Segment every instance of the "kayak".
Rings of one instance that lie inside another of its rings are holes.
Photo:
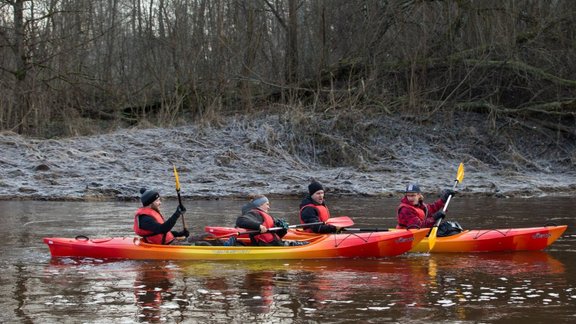
[[[89,239],[85,237],[69,238],[44,238],[43,240],[48,246],[52,257],[81,257],[111,259],[214,260],[253,260],[276,259],[318,259],[341,258],[372,258],[396,256],[405,253],[417,245],[427,235],[427,230],[403,230],[391,232],[378,232],[355,234],[338,234],[318,235],[306,239],[310,244],[295,246],[269,246],[265,247],[249,246],[193,246],[163,245],[149,244],[136,237],[109,238]]]
[[[558,226],[551,226],[524,228],[490,229],[466,230],[458,234],[446,237],[437,237],[435,245],[431,252],[441,253],[446,252],[489,252],[512,251],[527,251],[542,250],[548,247],[560,237],[567,230],[567,225],[562,225]],[[321,234],[310,233],[299,230],[290,229],[284,238],[287,240],[297,240],[308,239]],[[223,227],[213,227],[207,226],[204,231],[217,235],[224,235],[238,229]],[[408,252],[429,252],[429,245],[428,238],[424,238]],[[399,229],[389,229],[390,232],[395,232]]]

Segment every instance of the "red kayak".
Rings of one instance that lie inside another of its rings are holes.
[[[433,250],[430,252],[484,252],[507,251],[532,251],[545,249],[558,239],[567,229],[567,225],[551,226],[524,228],[492,229],[474,230],[465,230],[455,235],[444,237],[437,237]],[[411,252],[428,252],[429,249],[427,237],[419,243]]]

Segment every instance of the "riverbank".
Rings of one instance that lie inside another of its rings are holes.
[[[191,125],[172,128],[125,129],[109,134],[70,138],[41,140],[23,137],[12,133],[0,133],[0,199],[69,200],[135,200],[141,187],[157,188],[164,197],[175,197],[172,164],[178,166],[183,196],[194,199],[242,198],[251,193],[262,193],[272,196],[303,196],[312,177],[324,184],[330,195],[394,196],[410,182],[418,182],[430,196],[452,185],[459,162],[464,162],[466,170],[464,182],[458,187],[459,194],[504,197],[528,197],[554,195],[574,195],[576,191],[575,152],[574,143],[557,143],[555,147],[547,142],[542,129],[530,134],[530,127],[515,130],[516,134],[491,134],[483,124],[488,122],[480,115],[468,113],[448,122],[442,120],[415,125],[413,120],[400,116],[371,116],[353,122],[353,130],[346,133],[334,127],[337,116],[317,124],[310,147],[303,147],[302,141],[290,141],[295,135],[288,130],[282,115],[261,116],[255,119],[231,117],[216,127]],[[319,136],[331,138],[329,143],[318,141]],[[326,164],[328,158],[344,162]],[[360,140],[358,134],[369,134]]]

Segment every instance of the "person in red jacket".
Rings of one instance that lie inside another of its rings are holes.
[[[424,197],[418,184],[409,184],[404,192],[404,196],[401,201],[397,209],[397,219],[398,221],[397,228],[431,228],[438,219],[443,219],[446,215],[442,209],[447,200],[450,195],[455,196],[456,192],[450,189],[443,190],[441,194],[441,198],[430,204],[424,202]]]
[[[260,234],[251,234],[250,237],[253,245],[264,246],[281,246],[285,245],[281,238],[287,233],[286,226],[283,225],[283,221],[276,219],[267,213],[270,209],[270,204],[268,198],[263,195],[255,195],[250,202],[242,207],[242,215],[237,218],[236,223],[236,227],[242,228],[248,230],[259,230]],[[276,226],[281,227],[286,227],[279,231],[269,232],[268,229]]]
[[[178,237],[188,237],[190,233],[187,229],[180,231],[176,231],[172,230],[179,218],[185,213],[186,209],[183,205],[179,205],[173,215],[166,220],[160,211],[161,201],[159,193],[153,189],[140,188],[142,207],[138,209],[134,217],[134,230],[136,234],[142,237],[145,242],[155,244],[162,244],[166,245],[180,243],[175,239]]]

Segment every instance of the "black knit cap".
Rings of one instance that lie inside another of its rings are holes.
[[[152,204],[154,201],[160,197],[159,193],[157,191],[150,189],[142,188],[140,189],[141,199],[142,205],[145,206]]]
[[[323,186],[319,183],[315,181],[308,186],[309,194],[312,195],[318,191],[320,190],[324,190]]]

